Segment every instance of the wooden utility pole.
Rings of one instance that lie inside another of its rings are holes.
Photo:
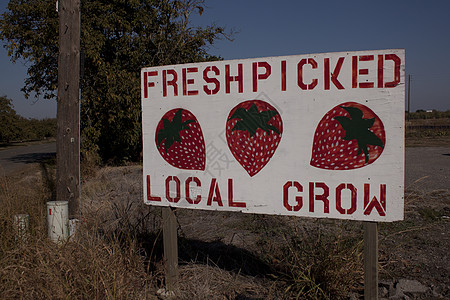
[[[57,168],[56,201],[69,201],[69,218],[76,218],[79,214],[80,184],[80,177],[79,162],[80,158],[79,139],[79,107],[80,103],[79,88],[80,54],[80,0],[58,0],[57,6],[59,13],[59,44],[58,67],[58,91],[57,114]]]

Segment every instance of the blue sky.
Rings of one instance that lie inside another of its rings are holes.
[[[206,0],[206,8],[202,16],[196,16],[193,20],[193,26],[215,23],[237,31],[232,42],[225,39],[217,42],[210,48],[210,53],[229,59],[346,51],[404,48],[406,52],[406,75],[411,75],[411,110],[424,109],[450,110],[450,17],[450,0],[408,0],[344,1],[326,0],[306,1],[230,0],[226,1]],[[14,107],[20,115],[31,118],[56,117],[56,101],[25,99],[20,91],[26,74],[26,67],[21,63],[11,64],[5,50],[0,49],[0,95],[6,95],[13,100]],[[5,10],[8,1],[1,1],[0,12]]]

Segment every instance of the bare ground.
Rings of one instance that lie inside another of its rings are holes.
[[[298,295],[303,275],[307,276],[328,292],[314,295],[310,298],[361,298],[363,294],[362,249],[362,224],[358,222],[276,216],[254,215],[226,212],[212,212],[197,210],[175,209],[179,226],[180,287],[179,298],[207,299],[287,299]],[[437,190],[430,192],[407,190],[405,204],[405,221],[379,224],[379,247],[380,297],[395,299],[450,299],[449,285],[450,279],[449,239],[450,190]],[[156,207],[146,207],[142,203],[142,170],[139,166],[100,169],[85,185],[83,200],[85,206],[115,205],[117,218],[104,222],[103,226],[109,226],[113,223],[134,223],[127,218],[141,219],[148,213],[152,216],[149,224],[156,232],[160,226],[160,209]],[[395,289],[399,280],[416,280],[425,290],[420,292],[410,291],[400,292]],[[303,271],[296,269],[296,263]],[[148,249],[156,245],[150,244]]]

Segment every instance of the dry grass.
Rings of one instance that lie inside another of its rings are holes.
[[[2,177],[0,199],[4,208],[0,214],[1,229],[0,272],[0,299],[30,298],[35,299],[145,299],[156,298],[157,290],[164,285],[164,261],[161,248],[161,217],[159,208],[145,206],[142,201],[141,168],[137,166],[99,169],[83,182],[82,197],[82,219],[77,235],[62,245],[57,245],[47,240],[45,202],[53,199],[54,179],[54,166],[45,163],[15,177]],[[289,299],[294,297],[316,299],[330,298],[337,299],[346,297],[350,289],[337,288],[343,285],[350,287],[358,280],[360,266],[355,267],[360,251],[357,239],[349,243],[340,236],[336,239],[330,239],[335,231],[320,230],[321,223],[284,217],[261,216],[186,210],[177,210],[180,225],[179,240],[180,253],[179,287],[175,294],[177,299]],[[12,216],[19,213],[30,215],[29,235],[24,240],[18,239],[13,229]],[[205,231],[213,218],[222,231]],[[304,226],[315,227],[318,231],[304,232]],[[197,229],[192,230],[183,225],[188,222]],[[338,276],[343,268],[349,276]],[[334,252],[332,257],[327,253],[331,248]]]
[[[439,119],[413,119],[405,123],[406,127],[405,136],[405,143],[407,147],[425,147],[450,146],[450,118],[441,118]]]
[[[108,243],[90,237],[78,238],[61,246],[57,246],[46,239],[33,237],[28,239],[25,243],[20,243],[2,254],[0,277],[2,281],[1,294],[1,299],[15,299],[19,298],[42,299],[146,299],[151,286],[146,278],[141,257],[135,253],[139,250],[135,247],[124,249],[117,243]]]
[[[281,282],[284,289],[283,293],[302,299],[347,299],[352,291],[357,291],[361,286],[363,275],[362,250],[362,228],[360,223],[338,220],[321,220],[278,217],[286,220],[289,224],[279,233],[283,238],[281,243],[272,238],[266,238],[261,244],[266,248],[262,252],[276,271],[274,277]]]
[[[161,242],[161,216],[159,208],[144,206],[142,199],[142,170],[140,166],[110,167],[94,170],[82,184],[82,219],[78,234],[60,246],[47,240],[45,202],[53,199],[54,179],[54,165],[43,164],[13,177],[1,178],[0,202],[3,208],[0,213],[0,299],[156,299],[160,288],[164,287],[164,261]],[[316,219],[179,209],[175,211],[179,224],[179,285],[174,295],[177,299],[347,299],[352,292],[361,295],[363,286],[362,255],[362,227],[360,222],[322,219]],[[380,225],[380,265],[382,278],[397,278],[412,273],[432,281],[445,292],[445,276],[441,281],[432,277],[446,269],[441,257],[448,247],[448,240],[442,239],[447,224],[449,193],[444,191],[425,194],[409,191],[406,200],[406,221]],[[30,214],[29,232],[25,240],[18,238],[13,228],[13,216],[20,213]],[[416,272],[419,267],[431,274],[426,277]],[[419,252],[421,257],[404,258]]]
[[[240,273],[226,271],[215,265],[201,265],[189,264],[180,266],[180,279],[179,290],[176,296],[181,299],[271,299],[276,299],[273,294],[274,284],[259,278],[253,278],[239,274]]]
[[[0,215],[0,299],[148,299],[155,293],[154,281],[156,276],[146,271],[142,251],[136,240],[128,239],[125,248],[120,240],[111,233],[107,239],[98,235],[98,228],[91,223],[83,222],[77,235],[62,245],[55,244],[47,239],[45,202],[52,199],[51,183],[54,177],[54,167],[42,163],[39,169],[33,168],[13,178],[1,177],[0,201],[2,208]],[[23,238],[18,238],[13,227],[13,218],[14,214],[29,214],[29,233]]]

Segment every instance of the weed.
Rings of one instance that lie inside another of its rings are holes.
[[[54,171],[51,164],[29,169],[25,175],[16,178],[0,177],[0,202],[3,206],[0,215],[0,299],[13,299],[20,298],[43,299],[148,299],[155,293],[155,277],[144,269],[145,258],[139,241],[135,235],[117,236],[111,231],[105,231],[105,236],[111,237],[106,239],[98,234],[98,225],[105,222],[100,219],[82,223],[78,229],[77,235],[61,245],[54,244],[47,237],[46,222],[46,203],[53,196],[50,187],[54,186]],[[17,232],[14,228],[13,218],[14,214],[29,214],[29,231],[25,239],[17,238]],[[123,215],[129,213],[116,205],[115,209],[117,213],[111,215],[118,227],[124,227],[127,232],[135,229],[136,225],[129,226]],[[84,211],[82,215],[93,216],[92,212]],[[130,205],[125,205],[123,209],[129,209]]]
[[[137,166],[98,169],[83,181],[81,200],[82,218],[77,235],[60,246],[47,240],[45,202],[51,199],[55,183],[54,164],[48,161],[13,178],[0,178],[0,289],[0,299],[22,298],[43,299],[154,299],[157,289],[164,284],[164,260],[162,248],[160,207],[147,207],[142,200],[142,169]],[[177,299],[338,299],[348,298],[350,292],[361,291],[363,274],[362,261],[362,228],[359,222],[338,220],[243,214],[238,213],[179,209],[177,213],[179,227],[179,289],[175,293]],[[430,193],[408,191],[405,200],[405,221],[380,224],[380,275],[401,278],[418,273],[446,286],[447,281],[445,258],[448,242],[446,238],[449,194],[445,189]],[[14,214],[29,214],[29,232],[24,239],[18,238],[13,219]],[[432,253],[433,259],[423,260]],[[414,186],[424,183],[419,179]]]
[[[263,253],[276,271],[273,276],[277,280],[284,283],[284,293],[292,295],[299,299],[338,299],[348,297],[349,292],[362,278],[362,243],[360,231],[357,226],[351,225],[347,222],[333,221],[334,230],[326,231],[330,228],[326,222],[308,220],[303,223],[303,228],[299,230],[298,221],[294,221],[294,226],[283,233],[283,242],[270,245],[270,239],[264,239],[261,243],[269,252]],[[314,226],[319,227],[311,231]]]
[[[419,214],[426,220],[431,221],[435,221],[441,218],[442,217],[442,213],[439,213],[441,212],[435,210],[432,208],[431,208],[426,207],[419,210]]]

